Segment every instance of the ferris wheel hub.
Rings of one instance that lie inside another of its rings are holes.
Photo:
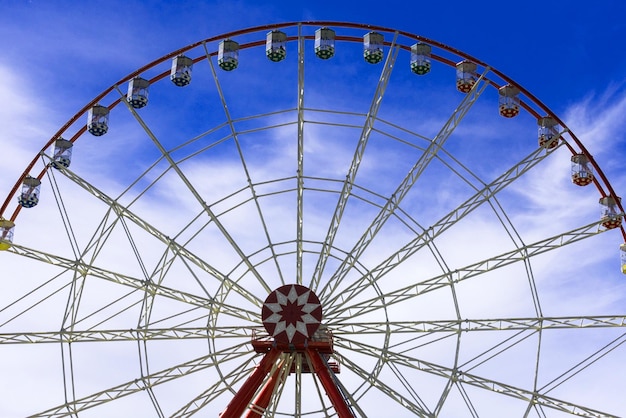
[[[282,286],[270,293],[263,304],[262,313],[262,321],[266,331],[278,344],[288,344],[295,347],[303,345],[312,338],[321,325],[322,317],[322,307],[320,301],[313,291],[304,286],[296,284]]]

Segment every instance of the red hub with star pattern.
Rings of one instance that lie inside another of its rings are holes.
[[[261,418],[261,411],[266,411],[278,387],[284,380],[286,375],[292,373],[315,373],[326,392],[339,418],[356,418],[337,384],[335,373],[340,372],[337,364],[329,359],[333,353],[332,336],[328,330],[319,330],[322,319],[322,308],[319,299],[309,288],[297,284],[283,285],[269,294],[262,307],[262,322],[270,338],[263,337],[257,338],[253,333],[252,344],[256,352],[265,354],[224,411],[220,414],[220,418]],[[293,368],[294,356],[298,356],[300,366]],[[290,355],[292,360],[286,361]]]
[[[266,330],[278,345],[289,345],[295,347],[303,347],[307,341],[311,340],[320,326],[322,319],[322,309],[320,301],[313,291],[302,285],[292,284],[282,286],[270,293],[263,304],[262,313],[262,321]]]

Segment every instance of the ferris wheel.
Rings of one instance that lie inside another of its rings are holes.
[[[607,293],[597,282],[578,276],[592,243],[609,236],[616,249],[626,240],[621,201],[590,152],[564,122],[521,85],[475,57],[428,38],[390,28],[341,22],[294,22],[250,28],[214,36],[176,50],[128,74],[89,102],[46,142],[6,197],[0,211],[0,267],[11,280],[0,297],[0,350],[10,382],[4,388],[8,414],[44,417],[68,416],[375,417],[617,416],[623,403],[606,401],[620,389],[620,365],[626,339],[626,312],[609,312],[598,300]],[[574,286],[594,304],[572,296]]]

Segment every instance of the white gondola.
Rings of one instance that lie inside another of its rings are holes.
[[[364,35],[364,48],[363,55],[366,62],[373,64],[377,64],[383,60],[383,54],[384,36],[377,32],[370,32]]]
[[[89,110],[88,115],[87,128],[90,133],[95,136],[102,136],[108,131],[109,111],[107,107],[96,104]]]
[[[0,250],[4,251],[10,248],[13,240],[14,229],[15,225],[11,220],[0,219]]]
[[[499,111],[500,115],[507,118],[511,118],[517,116],[520,111],[520,102],[519,95],[520,91],[517,87],[510,85],[506,85],[501,87],[500,87],[498,91],[499,95]]]
[[[192,71],[193,63],[192,59],[183,55],[180,55],[174,58],[173,57],[170,75],[170,80],[177,86],[182,87],[186,86],[190,83]]]
[[[238,67],[239,51],[239,44],[235,41],[229,39],[225,39],[220,42],[218,49],[218,64],[220,68],[226,71],[232,71]]]
[[[606,196],[599,199],[601,214],[601,223],[604,228],[609,229],[613,229],[621,226],[622,222],[622,216],[621,211],[619,207],[620,197]]]
[[[456,64],[456,86],[457,90],[463,93],[469,93],[476,82],[478,78],[477,71],[477,65],[470,61],[465,60]]]
[[[18,197],[18,201],[21,206],[25,208],[31,208],[35,206],[39,203],[39,199],[41,182],[39,179],[30,176],[26,176],[23,181],[20,195]]]
[[[328,59],[334,56],[335,46],[335,30],[325,27],[316,30],[315,35],[315,53],[319,58],[324,59]]]
[[[412,72],[418,75],[424,75],[430,72],[431,66],[431,46],[427,44],[421,43],[417,43],[411,46],[411,52],[410,67]]]
[[[69,141],[62,138],[58,138],[55,142],[55,147],[53,152],[52,163],[51,165],[55,168],[59,168],[62,167],[66,168],[70,166],[73,146],[73,143]]]
[[[285,33],[278,30],[274,30],[267,33],[266,42],[266,54],[267,58],[274,62],[278,62],[286,58],[286,41],[287,37]]]
[[[551,117],[546,116],[538,119],[538,138],[539,146],[549,149],[555,148],[558,144],[558,139],[556,139],[559,134],[558,128],[556,120]]]
[[[136,77],[131,80],[128,85],[127,98],[128,103],[134,108],[137,109],[145,107],[148,103],[148,99],[149,81],[140,77]]]
[[[593,169],[588,157],[583,154],[576,154],[571,157],[571,178],[573,183],[579,186],[584,186],[588,185],[592,183],[594,178]]]

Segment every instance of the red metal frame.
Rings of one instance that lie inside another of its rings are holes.
[[[264,380],[267,374],[271,371],[282,351],[276,348],[273,348],[265,354],[253,372],[248,378],[224,411],[220,415],[221,418],[240,418],[245,410],[251,402],[252,398]]]
[[[282,377],[284,372],[283,369],[284,362],[275,369],[275,370],[252,403],[251,407],[243,416],[246,418],[261,418],[264,412],[267,408],[272,398],[272,394],[275,393],[275,389],[282,381]]]
[[[355,418],[345,399],[338,387],[335,380],[331,374],[329,368],[318,351],[308,348],[304,351],[310,360],[313,366],[314,372],[319,378],[339,418]]]
[[[256,352],[265,355],[225,409],[220,415],[220,418],[261,418],[263,413],[270,403],[277,386],[281,384],[285,376],[293,371],[289,362],[279,360],[281,353],[303,353],[307,359],[307,366],[302,369],[304,373],[316,373],[339,418],[356,418],[337,384],[334,374],[339,372],[338,364],[327,360],[333,352],[332,334],[325,330],[316,335],[316,337],[300,345],[280,344],[268,336],[260,336],[255,332],[252,339],[252,345]],[[290,367],[289,371],[284,369]]]

